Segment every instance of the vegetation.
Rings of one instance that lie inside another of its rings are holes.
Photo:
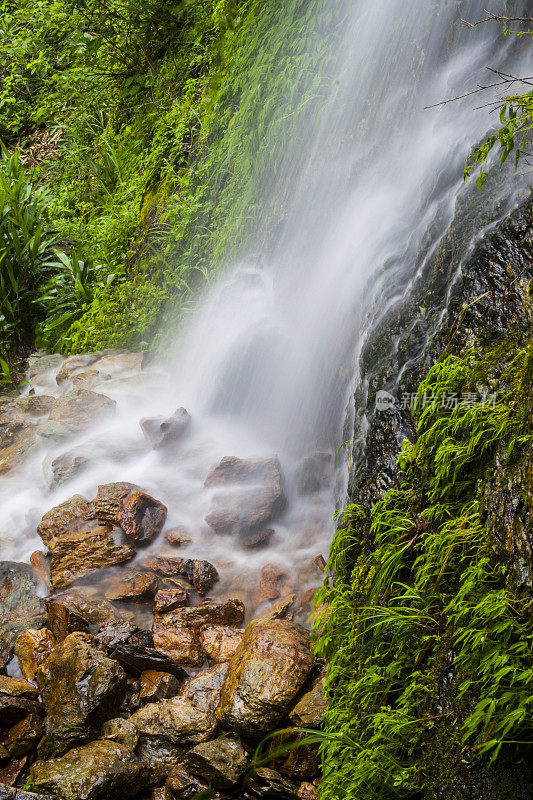
[[[533,633],[531,596],[508,549],[511,535],[500,515],[496,530],[487,521],[487,503],[495,503],[498,490],[491,486],[496,465],[503,482],[507,470],[522,470],[526,487],[527,453],[532,441],[529,399],[533,377],[533,349],[510,340],[484,355],[445,356],[431,369],[417,392],[418,437],[414,443],[405,441],[399,459],[400,480],[372,510],[369,520],[365,508],[353,504],[345,511],[331,551],[329,566],[335,576],[334,584],[327,580],[318,598],[324,609],[319,622],[317,653],[328,660],[327,690],[331,696],[324,731],[337,737],[322,744],[324,775],[320,793],[324,799],[383,800],[394,797],[459,797],[462,775],[479,762],[521,758],[515,743],[531,741],[533,703],[530,692]],[[453,393],[467,398],[497,383],[502,387],[495,403],[472,399],[449,409],[443,399]]]

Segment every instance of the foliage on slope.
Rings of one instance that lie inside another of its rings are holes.
[[[498,486],[505,491],[514,483],[513,510],[529,508],[532,415],[533,351],[531,344],[515,336],[484,352],[442,357],[422,381],[416,399],[417,437],[413,444],[405,441],[399,459],[399,481],[371,511],[355,504],[346,510],[332,548],[329,566],[337,578],[322,589],[319,598],[325,605],[317,651],[329,661],[327,687],[331,698],[324,729],[329,738],[323,746],[324,779],[320,789],[323,799],[380,800],[397,797],[452,800],[467,797],[473,774],[480,773],[476,797],[484,797],[483,778],[488,767],[496,777],[489,797],[517,797],[517,787],[497,778],[505,762],[524,763],[532,758],[533,704],[530,688],[533,677],[533,624],[530,580],[521,575],[513,549],[519,536],[515,518],[506,521],[498,501]],[[497,392],[496,402],[481,402],[479,392]],[[447,397],[468,398],[453,407]]]

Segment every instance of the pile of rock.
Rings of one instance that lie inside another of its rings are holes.
[[[5,674],[0,676],[0,798],[54,797],[69,800],[139,797],[148,800],[188,799],[203,791],[220,798],[267,797],[314,799],[319,765],[316,745],[290,749],[265,767],[252,769],[253,753],[260,739],[273,730],[290,725],[317,728],[321,725],[324,703],[319,665],[312,659],[308,631],[285,618],[290,599],[244,627],[246,609],[239,599],[220,601],[205,598],[218,579],[217,570],[205,560],[146,556],[133,571],[111,569],[133,558],[138,549],[153,541],[165,525],[166,507],[131,483],[101,485],[93,502],[77,495],[44,515],[37,530],[49,551],[31,559],[34,566],[4,562],[0,568],[0,668]],[[275,738],[273,747],[298,738],[297,731]],[[97,588],[86,579],[99,569]],[[47,580],[50,594],[42,599],[42,579]]]

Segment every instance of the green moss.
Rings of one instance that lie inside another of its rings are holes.
[[[405,441],[399,460],[400,480],[372,510],[370,521],[364,527],[365,509],[347,514],[333,544],[329,565],[337,577],[333,586],[328,581],[317,597],[324,608],[316,651],[328,661],[327,688],[331,697],[324,731],[334,738],[323,745],[324,776],[320,796],[329,799],[383,800],[390,797],[466,799],[476,791],[476,771],[481,763],[495,774],[510,759],[516,758],[520,741],[528,741],[533,724],[533,703],[528,686],[533,678],[531,594],[519,578],[517,566],[490,525],[483,524],[482,506],[497,462],[503,475],[525,460],[533,439],[527,417],[532,386],[531,345],[522,346],[514,336],[481,355],[445,356],[435,364],[419,387],[416,405],[418,435],[414,444]],[[496,390],[495,397],[481,403],[478,393]],[[453,393],[462,401],[452,408],[445,400]],[[507,797],[510,785],[498,789],[497,799]]]

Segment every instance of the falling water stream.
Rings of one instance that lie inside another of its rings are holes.
[[[330,36],[336,55],[322,76],[329,91],[319,119],[304,119],[296,141],[282,155],[275,174],[264,179],[265,207],[274,193],[283,191],[290,199],[281,228],[264,244],[259,218],[249,242],[250,257],[228,267],[194,313],[173,352],[139,372],[108,361],[110,377],[93,388],[118,402],[116,415],[66,443],[44,438],[20,468],[1,478],[1,557],[22,561],[42,545],[35,528],[44,512],[76,493],[92,499],[99,484],[115,481],[133,481],[169,506],[168,527],[183,526],[193,541],[178,554],[210,560],[222,575],[216,592],[241,596],[250,605],[261,568],[272,561],[288,572],[299,592],[309,591],[322,579],[312,561],[320,552],[326,557],[333,530],[333,507],[345,497],[346,463],[337,452],[357,375],[357,358],[366,330],[411,285],[422,244],[428,257],[449,226],[463,185],[462,170],[466,156],[496,122],[474,97],[429,110],[424,107],[470,90],[486,77],[486,65],[521,73],[521,50],[495,26],[465,27],[460,18],[475,20],[484,16],[482,0],[429,2],[425,0],[353,0],[349,3],[332,0],[327,4],[343,14],[342,32]],[[261,458],[279,456],[288,501],[284,512],[271,522],[274,535],[266,549],[245,550],[234,536],[215,535],[205,521],[213,496],[203,485],[210,468],[224,457]],[[172,449],[154,450],[147,447],[138,421],[146,417],[167,417],[182,405],[193,417],[187,433]],[[89,464],[67,482],[50,489],[43,465],[72,448],[85,455]],[[315,453],[325,454],[321,486],[301,493],[301,460]],[[57,395],[72,387],[55,383],[57,366],[34,377],[24,391]],[[160,536],[149,551],[170,554],[171,549]]]

